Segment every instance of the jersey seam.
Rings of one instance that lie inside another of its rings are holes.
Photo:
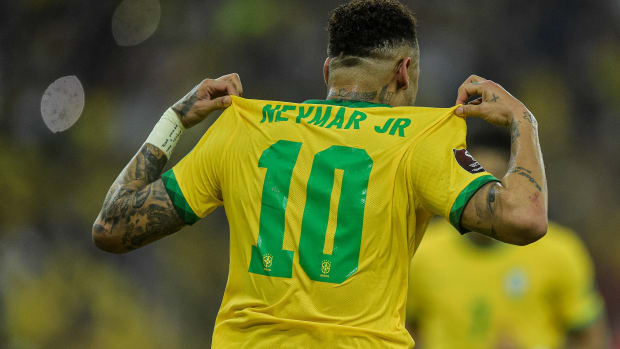
[[[420,142],[415,142],[420,138],[426,135],[427,131],[432,128],[436,126],[437,124],[451,116],[456,107],[452,107],[444,117],[438,119],[434,122],[429,125],[425,128],[415,137],[411,139],[412,146],[406,151],[405,156],[410,157],[418,147]],[[413,190],[415,198],[422,199],[418,195],[415,185],[411,185]],[[412,158],[407,164],[409,171],[408,171],[410,176],[413,177],[414,173],[411,173],[411,164]],[[423,207],[430,212],[433,212],[430,210],[422,203]]]
[[[237,116],[237,111],[236,107],[233,111],[233,117],[235,118],[234,123],[234,128],[232,134],[230,134],[228,139],[222,151],[222,156],[220,157],[219,166],[220,169],[224,169],[224,164],[230,164],[230,161],[224,161],[229,157],[229,153],[232,142],[235,140],[235,137],[239,131],[239,126],[236,119],[238,115]],[[221,178],[218,179],[219,190],[222,196],[222,203],[224,200],[224,195],[223,191],[224,191]],[[234,107],[235,103],[235,99],[233,99],[233,104],[229,107]],[[224,115],[219,116],[227,117],[229,116]]]

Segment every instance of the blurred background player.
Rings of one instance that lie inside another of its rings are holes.
[[[420,250],[413,258],[407,309],[407,323],[420,349],[550,349],[565,348],[598,349],[609,348],[603,302],[595,287],[592,262],[584,245],[572,230],[550,221],[546,236],[534,244],[526,246],[510,246],[474,232],[461,237],[454,228],[439,218],[430,223]],[[508,156],[506,149],[489,143],[473,148],[472,154],[490,173],[505,173]]]

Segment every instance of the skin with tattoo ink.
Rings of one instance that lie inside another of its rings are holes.
[[[105,198],[101,212],[93,228],[95,240],[106,241],[111,233],[121,228],[126,228],[122,236],[121,249],[129,251],[162,237],[181,228],[184,224],[174,209],[164,186],[159,177],[167,161],[165,154],[158,148],[150,144],[146,143],[120,174],[116,181],[112,185]]]
[[[378,58],[366,57],[353,59],[349,56],[339,57],[341,56],[327,58],[324,65],[324,78],[328,88],[327,99],[336,99],[360,101],[398,106],[410,106],[414,105],[418,87],[419,68],[418,63],[418,47],[403,46],[390,50],[390,54],[384,56],[378,55]]]
[[[363,92],[357,91],[352,91],[348,89],[344,88],[340,88],[336,90],[330,90],[329,95],[328,93],[328,98],[333,99],[358,100],[356,101],[371,101],[375,99],[377,95],[377,91],[367,91]]]
[[[163,151],[151,144],[145,143],[123,170],[108,191],[100,212],[93,225],[92,236],[97,246],[106,251],[120,253],[130,251],[178,231],[185,224],[174,207],[160,177],[168,159]],[[240,95],[243,89],[237,73],[214,79],[205,79],[174,105],[173,109],[185,127],[191,127],[203,120],[213,111],[227,107],[231,102],[230,95]]]
[[[472,74],[459,88],[456,103],[462,105],[455,110],[457,115],[465,117],[478,117],[492,124],[509,128],[511,135],[511,154],[507,172],[500,182],[489,183],[479,190],[467,204],[461,218],[461,225],[470,230],[477,231],[502,241],[515,244],[525,244],[535,241],[545,234],[547,227],[547,186],[544,165],[538,139],[538,124],[534,116],[522,103],[496,83]]]

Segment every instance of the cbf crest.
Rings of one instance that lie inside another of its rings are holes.
[[[328,278],[331,270],[331,261],[327,260],[323,260],[321,264],[321,277],[325,277]]]
[[[271,271],[271,267],[273,263],[273,255],[268,253],[264,255],[262,259],[265,272],[266,271]]]
[[[512,298],[519,298],[525,295],[529,288],[529,281],[528,274],[521,268],[514,268],[508,272],[504,279],[504,289],[507,295]]]

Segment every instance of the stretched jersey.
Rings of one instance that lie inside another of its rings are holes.
[[[449,218],[457,227],[465,204],[478,188],[495,179],[481,168],[465,151],[466,123],[453,114],[454,109],[398,107],[351,101],[309,101],[303,104],[245,99],[233,96],[233,101],[189,154],[162,177],[178,213],[190,224],[207,215],[219,205],[224,205],[230,228],[230,260],[228,281],[215,326],[212,344],[214,348],[305,348],[325,345],[336,348],[411,348],[413,341],[404,327],[409,262],[431,216],[437,214]]]
[[[509,341],[518,348],[561,348],[569,331],[587,327],[601,315],[603,307],[601,299],[594,286],[592,265],[585,248],[573,232],[556,224],[550,223],[547,235],[541,240],[533,244],[521,247],[499,243],[485,247],[476,245],[468,239],[460,238],[449,225],[437,221],[431,223],[421,249],[412,261],[407,316],[410,321],[418,323],[417,333],[428,348],[473,349],[498,348],[501,342]]]

